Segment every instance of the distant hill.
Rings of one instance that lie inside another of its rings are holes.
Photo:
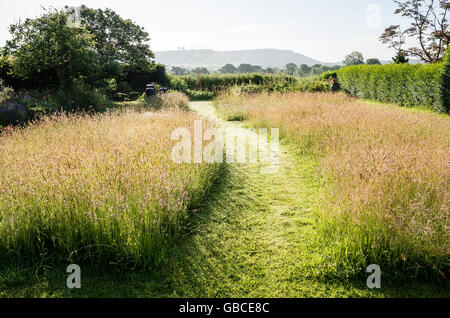
[[[302,54],[287,50],[267,49],[258,49],[256,50],[224,51],[204,50],[185,50],[171,51],[155,52],[156,62],[165,64],[169,66],[176,66],[189,68],[202,67],[206,67],[212,69],[218,69],[229,63],[237,66],[243,63],[258,65],[265,68],[270,67],[275,67],[284,68],[287,63],[294,63],[298,65],[305,64],[309,66],[316,64],[326,64],[313,59]]]

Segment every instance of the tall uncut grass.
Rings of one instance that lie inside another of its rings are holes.
[[[49,257],[79,262],[88,261],[103,264],[113,263],[146,266],[159,265],[167,259],[171,244],[189,217],[188,211],[202,199],[220,169],[218,165],[196,164],[175,164],[171,159],[171,152],[175,141],[171,141],[171,135],[174,129],[181,127],[192,128],[197,115],[181,110],[173,109],[147,113],[124,111],[92,116],[84,115],[60,115],[46,118],[21,129],[16,128],[0,136],[0,255],[3,259],[26,261],[32,259]],[[182,101],[182,96],[174,96]]]
[[[131,110],[139,112],[146,111],[171,110],[181,109],[184,110],[188,110],[189,97],[181,92],[170,92],[170,93],[155,95],[157,96],[147,97],[145,93],[135,101],[123,102],[119,103],[117,107],[118,110],[123,110],[127,111]]]
[[[450,120],[448,116],[416,111],[405,110],[394,106],[375,106],[338,94],[289,93],[285,94],[263,94],[250,96],[231,94],[222,96],[217,103],[219,111],[226,117],[247,119],[254,125],[260,127],[279,127],[283,137],[298,145],[300,151],[319,159],[325,194],[318,200],[315,245],[320,245],[328,262],[323,267],[331,267],[330,272],[348,275],[360,273],[370,264],[378,264],[386,275],[448,279],[450,266]]]

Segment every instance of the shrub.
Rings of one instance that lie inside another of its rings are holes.
[[[169,88],[173,90],[180,91],[178,92],[186,93],[186,92],[188,88],[185,78],[178,76],[169,75]]]
[[[245,84],[247,85],[236,86],[239,90],[241,93],[248,94],[257,94],[267,90],[268,88],[269,90],[268,86],[264,86],[255,84]]]
[[[337,73],[338,71],[336,70],[332,70],[334,71],[328,71],[321,74],[320,78],[323,80],[328,81],[334,78],[335,80],[337,77]]]
[[[324,80],[316,78],[312,77],[314,78],[303,78],[298,81],[298,83],[291,91],[312,92],[326,92],[330,91],[330,86],[328,82]]]
[[[187,89],[186,92],[187,95],[191,100],[196,101],[202,101],[209,100],[213,99],[215,95],[213,92],[207,91],[200,91]]]
[[[44,115],[57,111],[64,111],[68,112],[79,111],[95,111],[97,112],[106,110],[111,104],[108,98],[96,90],[92,90],[83,83],[79,82],[74,84],[72,89],[64,91],[38,90],[31,90],[23,89],[16,91],[4,86],[0,82],[0,125],[4,126],[13,125],[20,125],[30,120],[34,120]]]
[[[5,85],[2,79],[0,79],[0,103],[2,103],[10,98],[14,92],[15,91],[11,88]]]
[[[24,123],[30,119],[30,115],[26,108],[19,104],[12,102],[7,102],[0,105],[0,127],[7,126],[18,125]]]
[[[75,83],[71,89],[64,91],[61,90],[56,93],[56,102],[55,106],[60,109],[67,111],[95,111],[100,112],[106,110],[111,104],[108,98],[99,91],[91,89],[81,82],[77,82],[79,83]]]
[[[48,92],[44,92],[23,90],[16,92],[12,89],[3,85],[3,83],[0,79],[0,126],[20,125],[28,121],[36,118],[43,114],[56,110],[55,104],[52,100],[54,99],[54,93],[52,97]]]
[[[108,90],[107,94],[111,99],[118,102],[131,101],[138,99],[142,94],[142,91],[133,91],[133,89],[128,82],[122,81],[116,85],[116,89],[112,91],[113,90]]]
[[[133,89],[128,82],[124,81],[122,81],[118,83],[116,91],[122,93],[129,93],[133,91]]]
[[[377,100],[382,102],[395,103],[401,106],[423,106],[431,108],[438,111],[444,111],[441,101],[441,93],[440,89],[442,64],[438,63],[437,64],[421,65],[400,64],[380,65],[359,65],[346,67],[338,71],[338,79],[343,89],[353,95],[359,97]]]

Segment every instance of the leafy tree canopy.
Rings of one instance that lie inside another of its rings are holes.
[[[34,19],[27,19],[23,22],[19,22],[10,26],[11,40],[6,43],[3,54],[9,56],[11,72],[17,77],[26,80],[35,86],[52,86],[62,88],[70,87],[75,79],[84,78],[88,82],[98,70],[97,65],[98,57],[95,47],[94,36],[84,27],[70,27],[69,22],[69,16],[67,12],[49,9],[41,17]]]
[[[239,74],[240,73],[254,73],[262,70],[261,67],[252,65],[250,64],[240,64],[238,67]]]
[[[174,67],[176,66],[172,67],[171,72],[172,73],[175,75],[179,76],[183,76],[191,74],[191,71],[187,69],[180,67]]]
[[[343,62],[344,65],[348,66],[355,65],[359,65],[364,64],[364,57],[362,53],[357,51],[355,51],[346,56],[346,57]]]
[[[83,5],[79,8],[72,9],[67,7],[66,11],[74,13],[79,9],[79,16],[81,24],[94,35],[96,43],[95,45],[104,65],[110,64],[116,62],[127,64],[142,66],[143,68],[147,67],[154,57],[149,45],[150,38],[148,33],[143,28],[132,21],[121,17],[111,9],[92,9]]]
[[[124,71],[130,65],[134,70],[147,72],[154,64],[153,60],[154,56],[149,47],[149,35],[144,29],[133,22],[122,18],[112,10],[91,9],[85,6],[75,8],[67,7],[63,10],[51,9],[44,9],[44,14],[35,19],[28,19],[10,26],[12,40],[8,41],[1,55],[7,56],[9,63],[8,68],[10,73],[24,81],[31,87],[68,87],[78,78],[94,87],[104,86],[108,79],[122,80],[126,75]]]
[[[286,66],[286,71],[289,75],[293,75],[297,72],[298,68],[296,64],[292,63],[288,63]]]
[[[209,70],[207,68],[203,67],[200,67],[196,69],[195,72],[195,73],[203,75],[207,75],[210,74]]]
[[[299,67],[297,72],[299,76],[304,77],[308,76],[310,74],[311,70],[311,69],[308,65],[304,64],[301,64]]]
[[[231,64],[227,64],[220,69],[218,71],[223,74],[233,74],[238,73],[238,69],[233,65]]]
[[[366,64],[371,65],[381,65],[381,63],[379,59],[375,58],[369,58],[371,59],[367,59]]]

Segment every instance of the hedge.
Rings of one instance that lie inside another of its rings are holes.
[[[219,92],[235,87],[239,88],[241,92],[251,94],[265,92],[289,92],[296,91],[319,92],[326,92],[330,90],[329,82],[318,77],[298,78],[288,75],[237,74],[223,75],[202,75],[198,77],[192,76],[176,76],[170,75],[170,89],[176,90],[184,93],[193,98],[201,92],[206,92],[208,96],[215,96]],[[191,93],[196,91],[196,95]]]
[[[254,73],[255,74],[238,74],[216,75],[217,74],[194,76],[193,75],[187,76],[183,76],[177,77],[185,83],[186,87],[191,90],[205,90],[214,92],[223,90],[231,87],[251,84],[258,85],[266,85],[279,84],[283,85],[288,84],[295,83],[296,79],[292,76],[288,75],[270,75]]]
[[[442,107],[445,111],[450,112],[450,47],[447,51],[446,57],[444,59],[444,64],[443,64],[440,87],[441,91],[441,101]]]
[[[215,96],[216,95],[212,92],[206,91],[207,90],[200,91],[187,89],[186,91],[186,95],[190,98],[191,101],[205,101],[212,100]]]
[[[425,106],[441,112],[448,112],[450,109],[448,102],[448,97],[449,91],[448,86],[449,81],[444,79],[449,77],[448,64],[449,62],[447,57],[445,68],[443,63],[430,64],[426,65],[395,64],[383,65],[361,65],[345,67],[337,72],[339,81],[343,90],[358,97],[376,100],[383,102],[394,103],[404,106]],[[443,69],[447,69],[446,74]]]

